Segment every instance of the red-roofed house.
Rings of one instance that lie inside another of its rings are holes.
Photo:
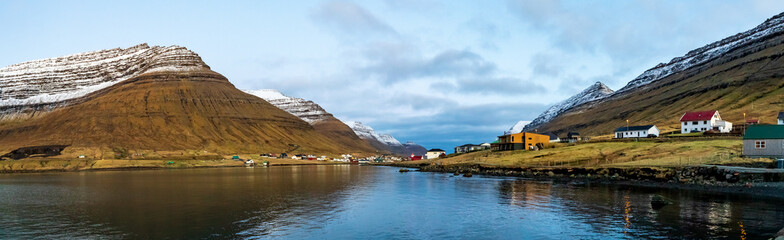
[[[682,133],[698,132],[702,132],[710,130],[718,131],[724,133],[730,132],[732,129],[732,123],[722,120],[718,111],[716,109],[711,111],[689,112],[684,113],[680,120]]]

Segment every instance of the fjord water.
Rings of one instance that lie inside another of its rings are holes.
[[[450,174],[417,172],[399,173],[397,167],[343,166],[299,166],[281,167],[124,171],[0,175],[0,239],[62,238],[189,239],[262,238],[313,239],[597,239],[682,238],[708,238],[753,239],[768,238],[784,226],[784,206],[777,200],[736,196],[703,194],[695,191],[636,188],[601,185],[580,185],[527,180],[515,178],[477,176],[466,178]],[[651,209],[650,200],[653,194],[660,194],[674,200],[673,204],[658,210]]]

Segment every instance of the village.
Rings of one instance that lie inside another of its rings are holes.
[[[748,118],[741,124],[733,126],[731,122],[723,120],[718,110],[686,112],[679,118],[680,126],[679,130],[664,133],[655,125],[630,125],[628,119],[626,126],[620,126],[606,136],[593,139],[591,137],[581,136],[579,132],[571,131],[562,136],[547,132],[530,132],[508,133],[497,137],[497,140],[491,143],[473,144],[465,144],[454,148],[454,153],[447,155],[442,149],[431,149],[426,156],[411,156],[409,160],[433,159],[456,156],[467,153],[486,150],[499,151],[525,150],[530,151],[536,151],[548,148],[555,148],[557,143],[576,144],[582,143],[638,141],[643,140],[649,141],[657,138],[678,139],[742,139],[742,157],[749,158],[767,158],[776,159],[778,168],[784,168],[784,112],[779,112],[777,116],[770,116],[776,118],[776,124],[761,124],[758,118]]]

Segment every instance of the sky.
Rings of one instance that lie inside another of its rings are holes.
[[[314,101],[343,121],[360,121],[382,133],[391,134],[402,142],[413,141],[428,148],[441,148],[450,152],[456,146],[469,143],[491,142],[518,121],[531,120],[552,105],[599,81],[614,89],[619,89],[647,69],[704,45],[752,28],[784,10],[784,1],[741,0],[645,1],[547,1],[517,0],[460,1],[456,0],[302,1],[36,1],[0,0],[0,66],[82,52],[121,47],[126,48],[142,43],[153,45],[180,45],[196,52],[215,71],[224,75],[239,89],[276,89],[287,95]]]

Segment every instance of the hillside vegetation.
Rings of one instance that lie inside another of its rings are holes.
[[[614,96],[595,104],[587,104],[564,113],[540,127],[538,131],[550,131],[563,134],[568,131],[579,131],[584,135],[601,135],[612,134],[613,129],[625,125],[627,119],[634,125],[656,124],[662,131],[670,131],[679,129],[679,119],[685,111],[718,109],[723,119],[733,122],[736,126],[742,124],[744,118],[743,113],[747,113],[747,118],[759,118],[761,123],[775,123],[778,111],[784,110],[784,55],[783,36],[778,35],[727,53],[720,58],[682,71],[621,95]]]

